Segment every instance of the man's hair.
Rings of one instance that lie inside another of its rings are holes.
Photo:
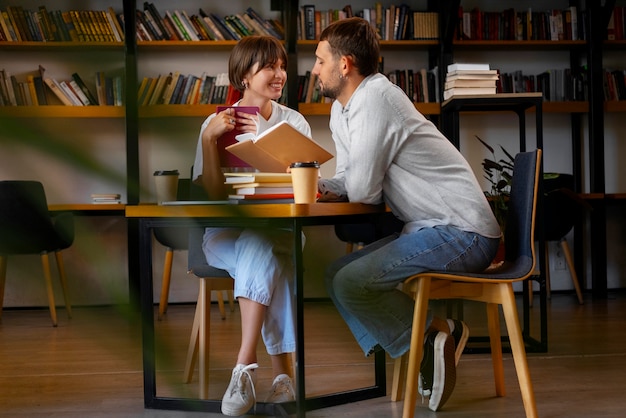
[[[282,60],[283,64],[287,67],[287,54],[281,42],[277,39],[271,36],[249,36],[241,39],[233,49],[229,59],[228,69],[229,81],[238,91],[243,93],[245,89],[243,82],[244,78],[256,63],[258,63],[257,73],[266,66],[275,64],[278,60]]]
[[[366,77],[378,71],[380,49],[378,36],[375,30],[370,23],[363,19],[358,17],[353,17],[334,22],[325,28],[320,35],[320,41],[326,41],[330,44],[331,53],[337,58],[344,56],[351,56],[359,74]]]

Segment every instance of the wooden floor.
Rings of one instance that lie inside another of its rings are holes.
[[[55,417],[75,418],[92,417],[124,418],[137,417],[211,417],[220,415],[194,412],[147,410],[143,407],[140,330],[132,314],[118,308],[76,308],[72,320],[66,319],[64,310],[59,311],[59,327],[53,329],[46,310],[5,310],[0,327],[0,417],[22,418]],[[555,294],[549,304],[549,349],[547,353],[529,353],[529,362],[540,417],[623,417],[626,411],[626,294],[616,292],[606,300],[593,300],[587,297],[582,307],[571,294]],[[324,302],[308,302],[306,306],[306,336],[307,394],[318,394],[368,385],[373,382],[372,362],[360,353],[349,332],[331,304]],[[524,413],[511,357],[505,354],[507,397],[495,398],[489,357],[485,354],[464,354],[459,365],[457,385],[454,392],[442,411],[434,413],[418,400],[416,417],[523,417]],[[158,342],[162,348],[157,356],[159,394],[194,397],[197,390],[197,375],[189,385],[181,382],[184,358],[193,311],[193,306],[171,306],[166,318],[156,325]],[[221,321],[214,306],[211,363],[211,397],[220,398],[226,386],[235,357],[239,338],[239,317],[237,309]],[[307,417],[401,417],[402,403],[391,403],[387,397],[309,412]],[[260,346],[257,397],[263,399],[270,384],[269,360]],[[465,316],[474,335],[485,335],[476,306],[465,307]],[[534,303],[533,318],[538,313],[538,303]],[[388,382],[391,377],[392,363],[389,359]]]

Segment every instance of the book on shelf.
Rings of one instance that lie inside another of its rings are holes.
[[[273,195],[277,194],[286,195],[290,194],[293,195],[293,188],[291,184],[289,186],[279,187],[273,187],[269,186],[265,187],[256,187],[252,186],[248,187],[239,187],[235,188],[235,194],[240,195]],[[242,186],[247,186],[245,185],[239,185]]]
[[[291,183],[291,173],[283,172],[224,172],[225,180],[225,184],[235,184],[258,183]]]
[[[93,193],[91,195],[92,203],[99,204],[117,204],[121,203],[121,195],[116,193]]]
[[[88,99],[90,105],[99,105],[98,101],[96,97],[87,86],[78,73],[77,74],[76,72],[71,75],[73,80],[77,85],[78,87]]]
[[[60,85],[56,80],[49,77],[46,77],[44,80],[45,83],[59,100],[61,101],[61,103],[67,106],[73,106],[74,104],[72,100],[68,97]]]
[[[490,70],[490,65],[487,63],[454,63],[447,66],[447,72],[462,71],[472,70],[475,71],[479,70],[482,71],[486,70]]]
[[[447,73],[446,78],[447,81],[463,79],[476,80],[474,79],[491,80],[498,80],[498,70],[491,70],[485,71],[475,70],[477,71],[469,70],[466,71],[456,71]]]
[[[286,121],[282,121],[266,130],[255,138],[227,146],[226,150],[230,152],[253,167],[261,171],[272,172],[278,172],[285,171],[292,162],[301,161],[316,161],[322,164],[334,156],[313,140],[300,132]]]
[[[492,87],[481,87],[453,88],[444,90],[444,100],[447,100],[454,96],[480,95],[485,95],[496,94],[496,86]]]
[[[445,85],[445,89],[455,88],[478,87],[495,87],[497,83],[497,79],[460,79],[446,80]]]

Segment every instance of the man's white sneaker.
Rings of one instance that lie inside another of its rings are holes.
[[[295,393],[292,381],[290,377],[286,374],[279,374],[274,380],[272,385],[271,390],[266,400],[267,403],[281,403],[295,401]]]
[[[229,385],[222,399],[221,410],[224,415],[231,416],[241,416],[251,409],[256,404],[256,397],[254,385],[256,378],[254,369],[258,368],[258,364],[254,363],[249,365],[239,364],[233,369]]]

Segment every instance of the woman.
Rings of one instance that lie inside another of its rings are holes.
[[[231,416],[243,415],[255,404],[254,384],[257,365],[256,350],[258,339],[261,334],[270,358],[275,379],[266,402],[284,402],[295,400],[292,378],[291,353],[295,351],[295,327],[293,321],[292,290],[293,272],[290,231],[281,230],[220,228],[206,228],[202,248],[210,265],[227,270],[235,281],[235,295],[238,299],[242,323],[242,341],[230,382],[222,401],[222,413]],[[285,49],[276,38],[265,36],[244,37],[234,48],[229,59],[229,81],[243,95],[234,107],[208,117],[202,125],[194,164],[193,181],[202,185],[212,200],[226,199],[223,171],[233,171],[228,167],[239,163],[223,151],[225,138],[232,137],[232,130],[255,134],[285,119],[304,134],[310,136],[310,126],[301,114],[276,102],[281,96],[286,80],[287,55]],[[255,114],[234,111],[237,106],[256,106],[260,110]]]

